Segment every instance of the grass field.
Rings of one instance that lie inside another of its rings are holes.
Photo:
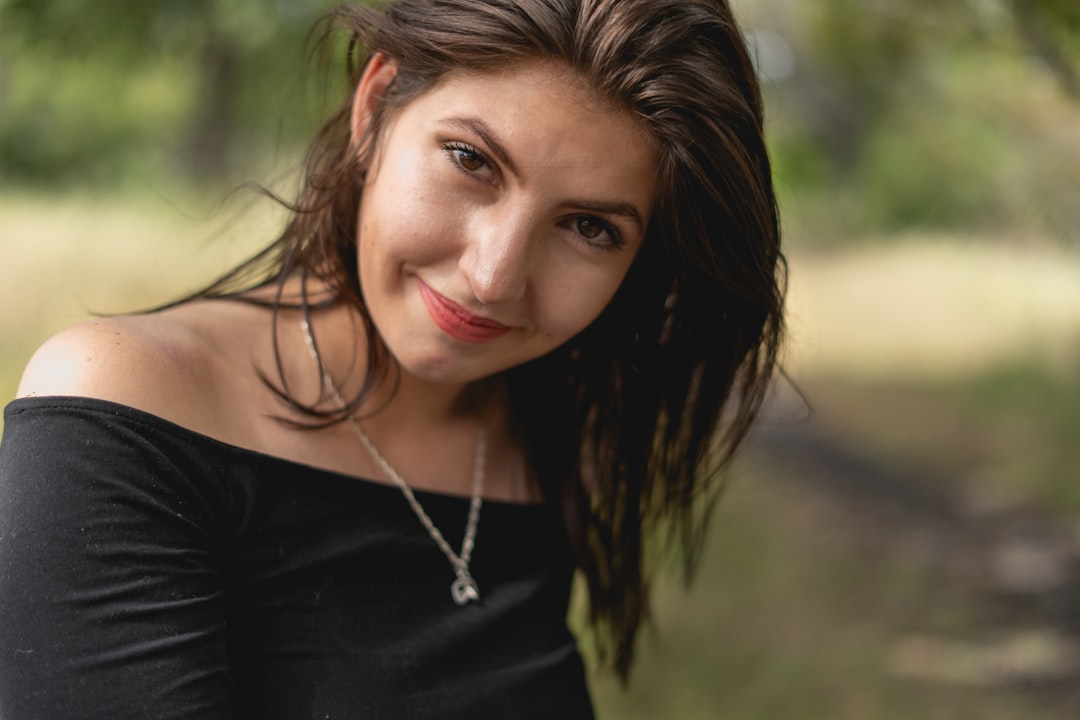
[[[798,387],[811,399],[815,421],[882,461],[928,468],[985,491],[1032,498],[1056,511],[1080,517],[1080,492],[1073,486],[1080,426],[1080,257],[1044,244],[974,243],[962,237],[923,237],[887,239],[869,246],[791,257],[791,340],[785,362]],[[962,682],[925,684],[896,671],[897,657],[913,632],[962,637],[972,625],[966,588],[945,586],[905,556],[859,546],[822,511],[816,498],[792,478],[777,477],[767,458],[748,458],[741,463],[718,516],[701,576],[689,594],[670,581],[658,588],[655,625],[629,691],[623,692],[608,677],[595,677],[601,720],[672,718],[933,720],[937,718],[1065,718],[1062,708],[1029,693]],[[163,302],[206,281],[270,237],[275,217],[257,209],[220,230],[231,209],[210,219],[208,205],[175,206],[163,200],[121,201],[0,196],[0,243],[7,259],[0,267],[0,396],[10,398],[32,349],[54,331],[97,312],[121,312]],[[777,407],[770,421],[799,422],[806,410]]]

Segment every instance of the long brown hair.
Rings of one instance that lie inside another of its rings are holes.
[[[630,668],[637,631],[647,614],[653,542],[679,547],[687,580],[697,565],[710,510],[722,486],[722,473],[755,417],[775,369],[782,335],[785,268],[756,74],[743,37],[727,3],[720,0],[399,0],[382,10],[346,5],[329,14],[323,40],[345,34],[350,92],[313,141],[308,154],[303,187],[286,230],[272,246],[200,293],[198,297],[222,297],[301,272],[321,278],[360,313],[369,337],[378,338],[361,299],[356,255],[357,217],[368,156],[389,116],[435,85],[449,70],[486,70],[516,59],[551,58],[572,69],[600,95],[638,118],[659,146],[658,199],[644,245],[612,303],[593,324],[558,350],[507,372],[513,414],[548,500],[559,504],[589,590],[589,618],[597,627],[601,650],[624,679]],[[399,71],[373,116],[366,138],[350,138],[351,95],[372,52],[381,52],[397,61]],[[270,383],[287,402],[321,422],[339,421],[359,407],[374,384],[394,374],[393,361],[380,342],[369,343],[367,385],[342,414],[327,414],[293,400],[283,382]]]

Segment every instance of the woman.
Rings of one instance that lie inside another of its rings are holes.
[[[342,7],[332,18],[351,38],[350,93],[311,145],[304,186],[289,224],[275,244],[199,294],[152,313],[94,321],[54,336],[33,357],[6,418],[0,470],[0,718],[55,717],[339,718],[591,717],[582,667],[565,619],[572,570],[583,571],[599,645],[624,677],[630,668],[634,637],[647,609],[650,541],[678,543],[691,570],[719,475],[752,421],[774,367],[782,323],[779,235],[755,74],[731,10],[720,0],[402,0],[382,11]]]

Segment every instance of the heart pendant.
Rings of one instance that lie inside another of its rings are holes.
[[[479,597],[478,588],[474,580],[469,576],[465,575],[461,575],[452,583],[451,590],[452,597],[457,604],[462,606],[470,602],[478,601]]]

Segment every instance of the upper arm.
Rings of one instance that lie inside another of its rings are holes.
[[[0,717],[6,718],[226,718],[229,712],[228,670],[226,664],[221,532],[225,502],[215,485],[216,471],[205,461],[148,424],[126,420],[97,406],[59,399],[42,409],[38,405],[10,410],[0,450]]]

